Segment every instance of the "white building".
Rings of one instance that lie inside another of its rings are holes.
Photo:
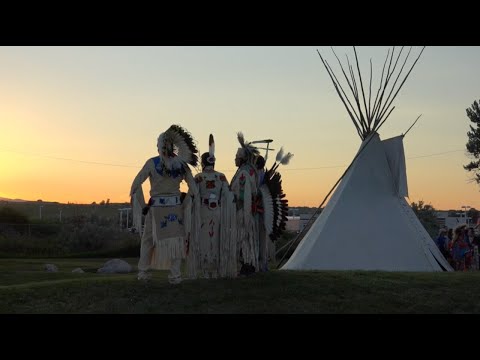
[[[301,232],[304,228],[305,226],[311,218],[313,214],[299,214],[301,215],[291,216],[287,216],[286,229],[288,231],[296,232],[297,233]]]
[[[468,215],[464,212],[441,211],[436,211],[437,221],[440,227],[444,227],[445,226],[449,228],[455,229],[457,226],[465,224],[474,226],[473,225],[471,217],[465,216]]]

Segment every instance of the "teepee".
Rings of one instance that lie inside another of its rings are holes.
[[[393,271],[453,271],[405,199],[408,193],[403,140],[404,135],[381,141],[378,130],[393,110],[392,102],[423,52],[423,48],[402,81],[398,83],[411,50],[407,54],[390,90],[388,87],[399,62],[401,63],[402,47],[394,60],[395,48],[388,52],[384,65],[378,91],[371,107],[371,73],[368,100],[365,94],[357,53],[354,47],[358,80],[349,62],[350,79],[346,74],[341,63],[337,58],[346,81],[353,95],[354,105],[350,101],[330,66],[318,52],[326,69],[362,140],[359,151],[341,179],[338,186],[320,215],[313,218],[313,223],[300,234],[296,241],[301,240],[293,254],[281,269],[286,270],[370,270]]]

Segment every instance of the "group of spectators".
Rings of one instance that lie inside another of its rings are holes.
[[[461,271],[478,270],[479,268],[478,247],[480,243],[480,235],[478,232],[479,224],[474,227],[470,227],[466,224],[462,224],[454,229],[445,227],[439,230],[439,234],[435,242],[439,249],[455,271]]]

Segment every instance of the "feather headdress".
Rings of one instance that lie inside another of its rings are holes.
[[[179,125],[171,125],[166,131],[160,134],[157,141],[157,146],[158,152],[167,169],[179,169],[185,165],[189,164],[196,167],[198,163],[198,150],[190,133],[185,129]]]
[[[258,149],[249,142],[246,141],[242,132],[238,132],[237,134],[237,138],[239,142],[241,147],[239,149],[242,153],[242,158],[247,162],[254,165],[256,157],[260,155],[260,153]]]

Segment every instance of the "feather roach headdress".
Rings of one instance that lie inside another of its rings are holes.
[[[179,125],[172,125],[158,137],[157,146],[158,152],[164,164],[165,168],[173,170],[182,168],[184,165],[189,164],[195,167],[198,163],[198,151],[193,138],[190,133]]]
[[[214,138],[212,134],[210,134],[209,137],[209,149],[208,156],[207,160],[209,164],[214,164],[216,159],[215,158],[215,147]]]
[[[214,138],[212,134],[210,134],[209,137],[209,151],[202,154],[201,159],[202,165],[203,167],[210,166],[214,166],[216,160],[215,155],[215,147]]]

